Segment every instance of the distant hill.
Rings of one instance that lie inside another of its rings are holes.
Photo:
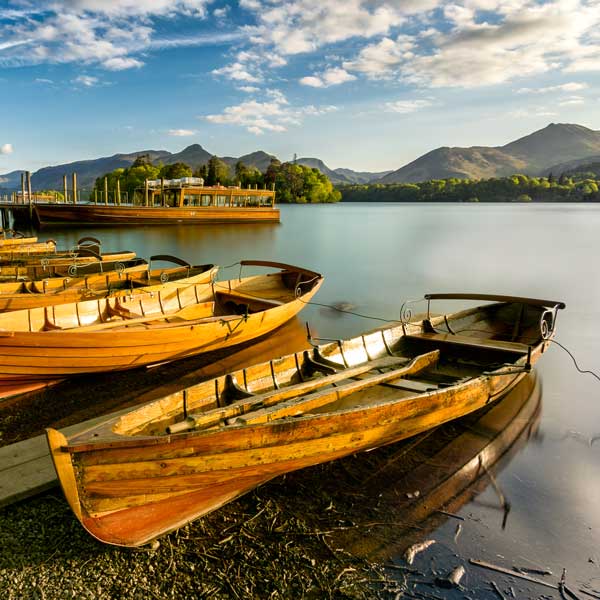
[[[368,183],[372,181],[380,179],[393,171],[389,170],[380,172],[358,172],[345,168],[337,168],[332,171],[341,178],[343,178],[351,183],[362,184]]]
[[[16,189],[20,187],[21,177],[22,171],[13,171],[0,176],[0,189]]]
[[[220,157],[230,167],[232,174],[238,161],[242,162],[248,167],[254,167],[262,172],[266,171],[272,159],[277,158],[273,155],[267,153],[263,151],[257,151],[237,158],[233,157]]]
[[[36,189],[62,189],[63,183],[63,175],[67,174],[70,178],[70,173],[77,173],[78,184],[79,188],[91,188],[94,184],[96,178],[118,168],[125,168],[131,165],[139,155],[148,154],[152,161],[164,160],[172,154],[166,151],[146,150],[127,154],[116,154],[110,157],[80,161],[49,167],[45,167],[32,174],[32,186]],[[71,186],[70,180],[67,185]]]
[[[591,156],[595,154],[600,154],[600,132],[589,129],[580,125],[572,124],[552,124],[531,134],[521,138],[502,147],[503,151],[513,156],[520,158],[528,163],[528,174],[537,174],[546,168],[554,164]]]
[[[377,181],[383,183],[414,182],[452,177],[473,179],[505,176],[517,173],[532,175],[539,175],[558,163],[588,157],[595,154],[600,154],[600,133],[579,125],[553,123],[544,128],[501,147],[472,147],[466,148],[444,147],[431,151]]]
[[[166,153],[166,155],[153,160],[155,163],[160,161],[164,164],[173,164],[178,162],[182,162],[194,168],[208,162],[213,155],[198,144],[193,144],[176,154]]]
[[[378,172],[374,173],[368,172],[357,172],[350,169],[341,168],[333,169],[329,168],[321,159],[315,158],[304,157],[297,159],[296,163],[312,168],[316,168],[324,174],[335,184],[367,183],[387,175],[391,171]]]
[[[525,161],[509,155],[496,148],[481,147],[461,148],[442,147],[428,153],[396,171],[392,172],[380,179],[377,183],[414,183],[434,179],[456,178],[465,179],[476,179],[503,176],[525,172],[527,165]]]
[[[592,172],[597,172],[600,161],[600,155],[594,155],[584,158],[565,162],[553,165],[550,167],[545,169],[542,175],[547,176],[551,173],[556,177],[558,177],[562,174],[570,175],[575,172],[581,172],[585,171]]]
[[[194,168],[207,163],[213,154],[198,144],[193,144],[176,153],[163,150],[145,150],[95,159],[74,162],[43,168],[32,174],[32,184],[34,189],[62,189],[64,174],[69,175],[69,187],[71,173],[77,173],[79,188],[92,188],[96,178],[115,169],[129,167],[139,155],[149,155],[152,162],[166,165],[182,162]],[[385,173],[356,173],[348,169],[339,169],[345,173],[341,175],[329,168],[320,159],[299,159],[299,163],[319,168],[323,173],[327,174],[334,183],[339,182],[347,183],[368,181]],[[247,167],[254,167],[265,173],[272,159],[278,158],[274,155],[259,150],[239,157],[219,157],[230,167],[232,174],[237,162],[242,161]],[[19,189],[21,171],[14,171],[0,176],[0,189]]]

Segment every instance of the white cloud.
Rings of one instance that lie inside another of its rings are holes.
[[[244,92],[249,93],[253,93],[257,92],[261,89],[260,88],[255,86],[239,86],[237,89]]]
[[[325,86],[323,81],[320,77],[316,76],[305,76],[298,81],[303,85],[317,88],[321,88]]]
[[[124,70],[132,68],[137,68],[142,67],[144,63],[135,58],[127,57],[115,57],[107,60],[102,63],[104,67],[110,70],[117,71]]]
[[[52,85],[54,84],[54,81],[50,79],[42,78],[36,78],[34,81],[37,83]]]
[[[12,154],[13,152],[13,148],[12,144],[8,143],[6,143],[1,146],[0,147],[0,154],[5,155]]]
[[[559,102],[559,106],[566,106],[581,105],[585,103],[585,99],[583,97],[574,95],[568,97],[564,99]]]
[[[172,129],[167,132],[169,136],[180,137],[194,136],[197,132],[196,130],[182,129]]]
[[[109,16],[140,16],[144,17],[153,16],[172,16],[178,14],[185,14],[191,16],[205,16],[206,6],[211,0],[57,0],[53,5],[75,12],[86,12],[103,14]]]
[[[96,86],[100,83],[98,78],[96,77],[84,75],[81,75],[72,80],[72,82],[81,85],[85,87],[92,87]]]
[[[533,107],[529,108],[522,108],[509,112],[507,116],[510,118],[528,119],[535,118],[549,118],[558,116],[557,112],[551,109],[544,107]]]
[[[431,106],[435,103],[430,99],[414,99],[410,100],[400,100],[392,102],[385,102],[385,111],[392,112],[403,114],[412,113]]]
[[[245,127],[248,132],[258,135],[268,132],[285,132],[290,125],[299,126],[305,116],[318,116],[336,110],[334,106],[319,107],[311,106],[296,107],[290,106],[284,95],[278,90],[266,90],[265,95],[269,96],[270,100],[263,102],[253,100],[245,101],[238,105],[226,107],[221,114],[208,115],[203,117],[211,123],[235,125]]]
[[[224,7],[216,9],[214,9],[212,13],[214,17],[218,19],[222,19],[226,17],[229,13],[230,11],[230,7],[228,6],[224,6]]]
[[[301,84],[314,87],[327,87],[344,83],[348,81],[356,80],[355,76],[349,73],[343,68],[336,67],[325,70],[322,74],[313,76],[303,77],[300,81]]]
[[[260,75],[251,73],[247,66],[241,62],[235,62],[218,69],[213,70],[211,74],[220,76],[237,81],[250,82],[250,83],[263,81]]]
[[[53,0],[36,8],[36,4],[22,3],[27,9],[21,14],[15,12],[2,31],[0,66],[15,66],[46,63],[72,63],[97,64],[109,70],[120,70],[143,66],[142,62],[136,55],[148,49],[165,47],[171,45],[198,45],[206,42],[198,37],[153,40],[155,19],[186,15],[190,18],[205,18],[206,7],[213,0]],[[215,36],[211,35],[206,38],[214,42]],[[238,40],[241,34],[237,33],[234,37]]]
[[[259,25],[247,28],[255,44],[271,46],[278,52],[285,55],[314,51],[324,46],[353,38],[369,38],[387,34],[391,29],[404,23],[407,15],[415,10],[414,2],[407,6],[399,0],[302,0],[272,0],[261,2],[253,0],[243,0],[241,6],[255,13]],[[424,2],[421,11],[429,10],[437,2]]]
[[[398,36],[396,40],[386,37],[377,43],[365,46],[354,60],[350,61],[345,61],[343,65],[345,69],[359,72],[364,74],[371,79],[389,78],[394,74],[398,66],[403,63],[408,63],[414,56],[413,50],[415,47],[415,43],[409,36]]]
[[[518,89],[516,93],[523,94],[542,94],[554,92],[573,92],[582,90],[588,88],[588,84],[585,83],[569,82],[568,83],[551,86],[536,88],[531,88],[527,87]]]
[[[468,3],[474,8],[471,19],[464,12],[449,32],[439,32],[427,40],[435,45],[429,50],[421,48],[413,59],[400,65],[399,72],[403,78],[414,83],[434,87],[473,87],[498,84],[517,78],[549,72],[567,71],[588,52],[589,37],[600,24],[600,10],[584,0],[549,1],[543,4],[530,0],[524,3],[494,1]],[[495,18],[487,21],[477,11],[483,7],[495,12]]]

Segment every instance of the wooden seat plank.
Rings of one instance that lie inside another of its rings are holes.
[[[528,351],[528,346],[517,342],[511,342],[486,338],[477,338],[469,336],[464,336],[456,334],[431,332],[407,335],[406,339],[427,340],[469,347],[476,349],[489,350],[500,350],[518,354],[526,354]]]

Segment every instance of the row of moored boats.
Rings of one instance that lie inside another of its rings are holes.
[[[426,296],[427,301],[474,300],[485,304],[438,317],[429,312],[419,321],[399,322],[348,340],[335,341],[235,371],[178,391],[69,438],[51,428],[47,433],[53,461],[67,500],[84,527],[99,540],[121,546],[140,546],[216,508],[280,474],[401,440],[480,409],[507,394],[529,372],[554,333],[557,313],[565,304],[541,299],[473,294],[439,294]],[[272,332],[298,314],[323,284],[323,276],[309,269],[268,261],[240,261],[240,276],[220,281],[215,265],[193,266],[173,257],[162,256],[146,261],[133,256],[102,254],[98,240],[84,239],[69,253],[39,253],[39,263],[26,248],[40,242],[6,243],[12,258],[4,261],[0,244],[1,283],[0,346],[0,382],[41,381],[85,373],[114,371],[152,365],[247,343]],[[47,269],[46,277],[38,277],[39,270]],[[37,271],[11,272],[11,268]]]

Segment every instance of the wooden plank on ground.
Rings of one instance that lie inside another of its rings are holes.
[[[0,448],[0,508],[38,494],[50,489],[58,484],[55,471],[50,456],[45,435],[42,435]],[[69,436],[92,427],[96,424],[132,410],[128,408],[114,413],[96,418],[61,429],[62,433]]]

